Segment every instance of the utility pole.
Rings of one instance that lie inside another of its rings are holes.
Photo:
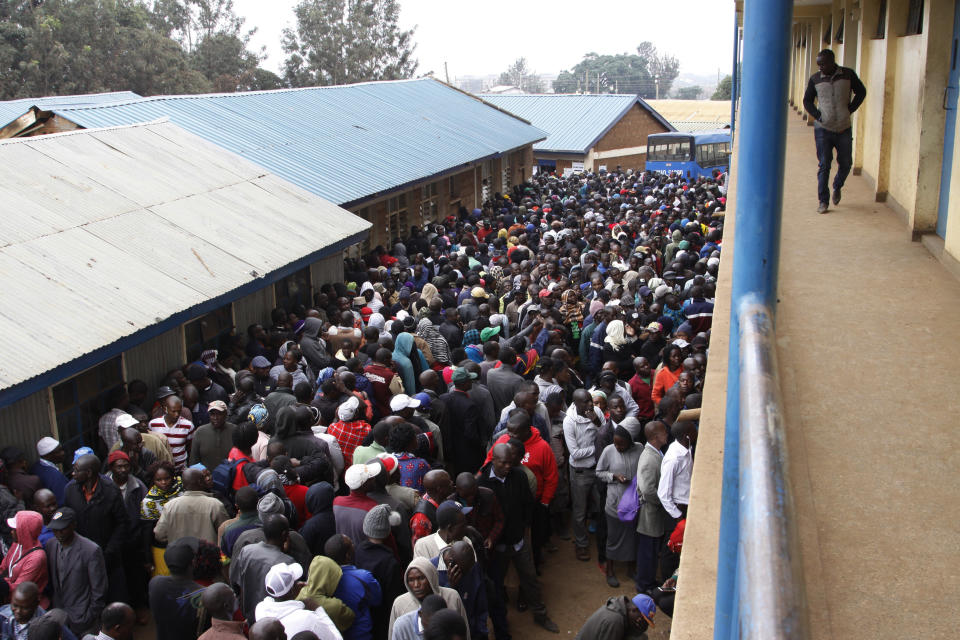
[[[448,65],[446,60],[444,62],[444,66],[446,83],[450,85],[450,80],[448,70]]]
[[[598,70],[597,74],[596,89],[596,93],[600,94],[600,73]]]
[[[654,76],[655,80],[655,91],[656,99],[659,100],[659,76],[658,74]]]

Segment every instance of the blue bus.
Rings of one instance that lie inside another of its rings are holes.
[[[645,170],[666,173],[681,173],[685,178],[711,177],[715,171],[722,173],[728,171],[731,141],[729,130],[715,130],[717,131],[656,133],[648,136]]]

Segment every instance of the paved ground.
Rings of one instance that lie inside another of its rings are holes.
[[[955,452],[960,448],[960,284],[917,242],[911,242],[903,222],[886,206],[876,202],[864,178],[850,177],[841,204],[825,215],[816,214],[816,161],[812,131],[792,115],[789,121],[778,318],[778,351],[790,451],[791,479],[796,499],[813,638],[900,638],[956,638],[960,624],[960,489],[960,466]]]

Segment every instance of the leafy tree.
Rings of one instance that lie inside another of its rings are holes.
[[[527,93],[544,93],[544,84],[539,75],[530,70],[526,58],[521,57],[509,66],[507,70],[500,74],[498,82],[502,85],[508,85],[516,87]]]
[[[412,77],[418,63],[413,57],[413,29],[404,31],[398,27],[399,7],[397,0],[302,0],[295,8],[296,29],[285,29],[283,36],[283,47],[288,56],[284,65],[285,80],[292,86],[332,85],[363,81],[398,79]]]
[[[637,94],[645,98],[656,97],[658,81],[660,95],[666,96],[679,72],[679,63],[675,57],[659,53],[651,42],[643,42],[637,48],[637,54],[600,55],[592,52],[585,55],[582,61],[569,71],[563,70],[554,82],[554,90],[559,93],[571,93],[578,90],[586,92]]]
[[[686,100],[695,100],[700,98],[703,93],[703,88],[697,84],[696,86],[682,87],[677,89],[675,93],[675,98]]]
[[[711,100],[732,100],[732,79],[731,75],[726,75],[718,84],[715,91],[711,97]]]

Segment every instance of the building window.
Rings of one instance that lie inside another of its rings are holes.
[[[406,194],[403,194],[389,199],[387,203],[387,230],[390,240],[391,246],[402,236],[406,236],[409,232],[409,227],[407,213],[407,203]]]
[[[449,194],[450,200],[453,200],[457,198],[459,194],[459,190],[457,184],[456,176],[450,176],[448,180]]]
[[[188,361],[194,361],[198,359],[202,351],[209,349],[224,351],[228,348],[230,335],[233,331],[232,305],[228,304],[183,325],[184,331]]]
[[[922,33],[924,6],[924,0],[910,0],[909,2],[907,22],[905,35],[917,35]]]
[[[873,35],[873,39],[881,39],[885,38],[886,28],[886,20],[887,0],[880,0],[878,11],[877,22],[875,31]]]
[[[121,356],[117,356],[100,364],[53,387],[54,406],[59,436],[70,461],[74,450],[82,446],[89,446],[102,453],[103,447],[98,434],[98,424],[100,416],[110,409],[109,400],[113,392],[123,387],[122,366]]]
[[[274,284],[275,295],[277,306],[290,313],[298,304],[308,308],[311,303],[311,284],[310,271],[309,266],[291,274]]]
[[[832,35],[832,19],[824,31],[823,38],[823,42],[826,44],[830,44]]]
[[[508,165],[503,168],[502,172],[501,181],[501,194],[508,194],[512,186],[511,177],[511,167]]]
[[[425,225],[436,221],[439,212],[438,201],[438,187],[436,182],[421,186],[421,193],[419,211],[421,224]],[[449,187],[452,194],[452,183],[453,179],[451,176]]]

